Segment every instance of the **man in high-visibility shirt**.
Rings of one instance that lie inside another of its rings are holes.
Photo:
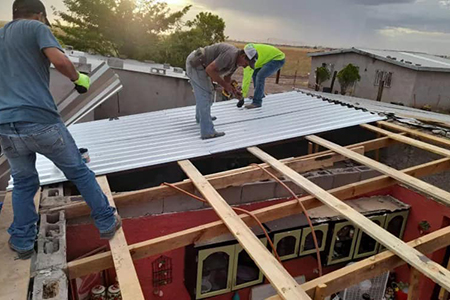
[[[251,80],[253,79],[254,87],[254,91],[253,102],[245,106],[245,108],[250,109],[261,107],[264,94],[265,82],[266,78],[277,72],[285,64],[285,54],[274,46],[262,44],[247,44],[244,48],[252,47],[250,48],[255,48],[258,54],[258,58],[255,64],[255,70],[247,66],[244,70],[242,88],[243,98],[247,97]]]

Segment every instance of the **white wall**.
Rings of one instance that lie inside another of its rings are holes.
[[[359,67],[360,71],[361,81],[357,82],[352,95],[358,97],[369,99],[376,100],[379,87],[374,85],[377,70],[393,73],[392,78],[391,87],[385,87],[383,91],[382,102],[399,102],[411,106],[413,99],[413,91],[417,76],[417,72],[410,69],[404,68],[355,53],[347,53],[343,54],[331,55],[324,56],[312,57],[312,68],[309,80],[310,87],[313,87],[315,82],[315,72],[316,68],[322,66],[322,63],[334,64],[334,70],[339,72],[343,68],[350,63]],[[336,80],[333,91],[340,91],[340,86],[337,79]],[[331,84],[331,80],[330,80],[321,85],[328,88]]]
[[[415,98],[416,107],[422,107],[428,104],[433,109],[447,110],[448,112],[450,109],[450,73],[440,72],[418,72],[416,84],[413,90],[413,95]]]

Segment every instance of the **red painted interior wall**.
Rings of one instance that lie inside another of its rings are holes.
[[[219,219],[212,210],[197,211],[144,217],[136,219],[125,219],[123,225],[127,238],[128,243],[132,244],[186,229],[217,220]],[[426,220],[431,224],[431,232],[448,224],[444,217],[450,218],[450,209],[401,186],[395,186],[369,195],[390,195],[412,206],[409,217],[404,237],[405,242],[422,236],[418,227],[419,221]],[[147,300],[166,299],[186,300],[190,298],[184,286],[184,248],[180,248],[163,254],[172,258],[173,274],[173,283],[162,288],[164,294],[162,297],[154,295],[152,283],[152,262],[160,255],[139,260],[135,264],[143,291]],[[98,233],[93,225],[78,225],[67,227],[67,256],[70,261],[105,244],[99,237]],[[314,255],[300,259],[290,260],[282,263],[293,277],[306,275],[306,280],[310,280],[319,276],[312,271],[318,267]],[[421,299],[430,299],[435,284],[425,277],[421,282]],[[398,281],[409,282],[409,268],[406,266],[396,269]],[[283,201],[277,200],[243,206],[250,211],[278,203]],[[441,264],[445,250],[434,253],[430,258]],[[249,298],[250,287],[238,291],[241,300],[245,300]],[[222,300],[231,299],[234,294],[230,293],[209,299]],[[335,266],[324,268],[325,274],[339,268]],[[109,278],[115,278],[114,274],[110,274]],[[105,285],[113,283],[109,282]]]

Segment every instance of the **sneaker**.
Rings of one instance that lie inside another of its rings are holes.
[[[244,99],[240,99],[237,104],[237,107],[240,108],[244,105]]]
[[[31,258],[35,253],[34,249],[28,250],[19,250],[15,249],[10,240],[8,242],[10,249],[18,254],[18,259],[26,260]]]
[[[116,214],[115,217],[115,222],[116,222],[115,226],[111,231],[100,233],[100,239],[105,239],[109,240],[113,238],[116,232],[120,227],[121,229],[122,223],[121,218],[120,216]]]
[[[252,103],[244,106],[246,107],[244,108],[249,109],[259,108],[262,106],[260,105],[259,105]]]
[[[201,137],[203,140],[210,139],[223,136],[225,135],[225,132],[216,132],[212,134],[207,136],[203,136]]]

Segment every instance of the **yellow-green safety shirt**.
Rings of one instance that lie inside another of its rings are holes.
[[[282,51],[275,47],[270,45],[260,44],[252,44],[256,50],[258,54],[258,58],[255,64],[255,69],[259,69],[263,67],[267,63],[273,60],[281,60],[285,59],[285,55]],[[246,67],[243,74],[242,91],[244,97],[247,97],[254,70],[249,67]]]

